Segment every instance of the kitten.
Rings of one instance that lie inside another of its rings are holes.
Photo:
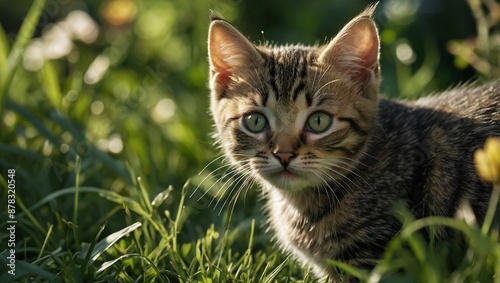
[[[211,110],[216,128],[216,137],[231,163],[260,184],[266,197],[270,228],[274,231],[278,243],[282,249],[293,254],[303,265],[310,266],[319,278],[328,278],[332,283],[341,279],[332,266],[326,264],[325,259],[335,259],[361,268],[372,268],[381,256],[387,243],[401,228],[401,223],[395,216],[393,206],[401,201],[419,218],[433,215],[453,217],[461,205],[469,204],[480,222],[484,218],[492,187],[481,181],[475,171],[472,158],[475,150],[482,146],[487,136],[500,136],[500,80],[478,87],[466,86],[414,101],[392,101],[378,97],[380,80],[378,31],[372,17],[375,7],[370,7],[351,21],[327,45],[309,47],[298,45],[276,46],[255,46],[228,22],[217,18],[212,19],[209,31]],[[443,239],[449,237],[450,231],[438,228],[437,237]]]

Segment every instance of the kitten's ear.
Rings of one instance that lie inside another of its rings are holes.
[[[379,77],[379,41],[377,28],[372,18],[376,5],[373,5],[349,22],[325,48],[321,52],[319,56],[320,62],[334,65],[337,68],[349,73],[354,80],[363,84]]]
[[[229,23],[223,20],[217,18],[213,18],[209,29],[208,46],[210,69],[211,77],[211,81],[226,87],[231,80],[234,74],[241,70],[258,61],[261,57],[254,45]]]

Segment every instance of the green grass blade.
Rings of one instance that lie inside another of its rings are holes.
[[[5,153],[14,154],[18,156],[22,156],[22,157],[27,159],[33,161],[33,163],[39,163],[43,162],[44,158],[42,154],[24,149],[17,146],[4,143],[0,143],[0,153]]]
[[[5,67],[7,63],[8,54],[10,49],[10,47],[6,33],[2,26],[0,24],[0,70],[3,70]]]
[[[365,282],[367,281],[369,277],[369,273],[365,270],[357,268],[343,262],[327,259],[327,263],[333,266],[335,266],[348,273],[359,279],[360,281]]]
[[[49,100],[56,109],[60,109],[62,105],[62,97],[59,80],[56,69],[55,70],[54,64],[49,61],[43,65],[41,72],[43,87],[49,99]]]
[[[100,273],[104,271],[117,262],[123,259],[134,257],[138,257],[144,260],[150,264],[151,266],[159,276],[159,282],[170,282],[169,278],[164,277],[156,265],[147,257],[141,254],[135,253],[131,254],[129,254],[123,255],[113,260],[105,262],[101,266],[95,273],[96,274]],[[163,271],[164,273],[168,273],[173,276],[177,276],[178,275],[170,271]]]
[[[173,227],[172,235],[174,235],[173,244],[173,248],[177,253],[177,234],[179,230],[181,225],[180,223],[182,214],[183,214],[185,198],[187,193],[187,188],[189,183],[189,179],[183,187],[181,193],[181,198],[180,198],[178,210],[176,216]]]
[[[99,195],[107,200],[122,205],[120,204],[126,203],[131,210],[140,215],[150,220],[149,214],[145,211],[143,209],[138,202],[128,197],[123,196],[111,191],[98,188],[94,187],[80,187],[79,190],[80,193],[94,193]],[[45,197],[27,209],[30,211],[33,211],[49,202],[58,198],[62,196],[75,193],[75,188],[71,187],[56,191]],[[18,217],[22,217],[25,213],[23,212],[18,215]]]
[[[23,50],[26,46],[33,35],[38,22],[46,3],[46,0],[34,0],[34,1],[20,29],[15,42],[5,65],[0,71],[0,118],[2,115],[3,107],[3,103],[7,91],[12,81],[15,72],[20,62]]]
[[[56,280],[57,276],[45,270],[41,267],[34,264],[19,260],[16,260],[15,276],[7,273],[0,275],[0,281],[5,283],[10,282],[19,282],[25,277],[30,276],[41,279],[44,279],[51,282],[58,282],[61,280]],[[5,267],[8,264],[7,255],[2,253],[0,256],[0,264]]]
[[[52,234],[53,226],[54,225],[50,225],[45,238],[43,244],[41,248],[38,256],[37,259],[38,261],[42,256],[44,251],[51,234]]]
[[[113,260],[104,262],[95,273],[96,274],[100,273],[106,270],[110,267],[112,266],[119,261],[126,258],[135,257],[142,257],[142,255],[138,253],[133,253],[135,254],[126,254],[114,259]]]
[[[130,173],[124,165],[120,162],[114,159],[109,155],[101,150],[96,146],[86,139],[85,134],[73,124],[63,115],[55,111],[53,111],[50,116],[51,121],[55,122],[62,128],[70,132],[77,141],[81,144],[86,145],[90,147],[89,154],[93,156],[103,163],[105,166],[114,171],[123,178],[127,182],[131,181],[131,177]]]
[[[91,147],[90,154],[99,160],[107,167],[115,172],[127,181],[131,180],[130,175],[123,164],[119,162],[86,140],[85,135],[78,131],[75,126],[71,125],[64,117],[56,113],[52,113],[50,117],[52,121],[56,123],[64,129],[69,131],[82,145],[86,143]],[[50,131],[30,110],[25,107],[10,100],[6,100],[5,106],[15,112],[22,116],[31,123],[40,134],[49,140],[55,147],[59,147],[62,143],[59,138]]]
[[[17,113],[31,123],[40,134],[49,140],[55,147],[60,147],[61,143],[60,139],[49,130],[40,120],[40,118],[36,117],[28,108],[14,102],[10,100],[6,100],[5,103],[6,108],[8,108]]]
[[[288,256],[286,259],[270,272],[262,282],[268,283],[275,282],[275,280],[277,276],[289,261],[289,260],[291,257],[292,256]],[[267,265],[266,268],[267,270]]]
[[[39,222],[26,206],[19,196],[16,196],[16,203],[20,209],[28,218],[34,227],[36,227],[42,234],[46,234],[48,233]],[[23,214],[19,214],[20,217]]]
[[[73,218],[72,220],[75,225],[78,225],[78,217],[79,197],[79,185],[80,179],[79,181],[80,176],[81,166],[81,159],[79,155],[76,156],[75,172],[76,176],[75,181],[75,192],[74,197],[73,214]]]
[[[106,223],[102,225],[99,230],[87,251],[85,258],[82,264],[82,268],[84,268],[85,270],[89,270],[87,268],[94,260],[91,263],[90,260],[92,255],[95,250],[96,243],[105,227],[106,227]],[[85,271],[81,273],[83,274]]]
[[[94,262],[103,253],[113,245],[119,240],[130,233],[131,232],[142,226],[142,222],[136,222],[127,227],[109,235],[96,244],[93,250],[91,250],[90,260],[89,260],[88,264],[90,264]]]
[[[61,146],[61,142],[58,137],[51,133],[44,124],[40,122],[38,118],[33,115],[29,110],[24,107],[9,100],[6,101],[6,106],[23,117],[30,122],[41,135],[48,139],[50,143],[57,147]],[[75,136],[81,145],[86,143],[91,147],[90,154],[100,161],[107,167],[115,172],[122,177],[125,181],[130,181],[130,175],[122,164],[86,140],[84,136],[80,135]],[[0,144],[0,150],[10,150],[27,156],[30,152],[21,150],[5,145]],[[60,124],[60,119],[56,119],[52,115],[52,120],[62,126],[67,130],[66,124]],[[41,157],[37,155],[37,159],[41,159]]]
[[[144,208],[150,213],[154,212],[153,211],[153,208],[151,202],[148,192],[148,191],[141,177],[139,177],[138,176],[137,181],[141,194]]]

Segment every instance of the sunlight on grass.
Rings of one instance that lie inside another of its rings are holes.
[[[294,259],[281,253],[265,230],[266,221],[257,192],[250,190],[240,199],[233,200],[225,183],[216,181],[228,171],[209,137],[213,128],[208,112],[206,38],[209,10],[214,9],[265,39],[278,42],[302,35],[307,39],[321,39],[344,23],[342,16],[360,11],[367,3],[354,0],[348,8],[331,1],[310,2],[306,5],[287,4],[287,9],[282,9],[279,2],[257,2],[200,0],[194,4],[188,1],[133,1],[129,0],[83,1],[81,11],[61,1],[34,0],[29,10],[23,3],[11,2],[7,12],[1,11],[0,44],[0,186],[8,187],[3,173],[12,168],[16,171],[16,275],[0,274],[0,282],[64,281],[73,282],[317,282],[308,269],[299,267]],[[329,261],[333,266],[368,282],[500,282],[500,261],[499,232],[493,217],[500,191],[497,187],[492,196],[491,208],[484,226],[478,227],[473,221],[435,217],[412,221],[410,212],[404,212],[405,227],[389,246],[384,257],[373,271],[360,270],[339,262]],[[412,29],[420,17],[418,2],[387,1],[380,9],[384,89],[388,94],[415,97],[430,87],[448,86],[455,75],[476,71],[484,77],[496,76],[498,36],[489,25],[494,14],[477,11],[479,1],[470,1],[477,21],[478,41],[457,38],[447,44],[457,67],[447,66],[441,43]],[[427,244],[418,231],[445,226],[463,235],[463,242],[437,246]],[[18,31],[9,14],[25,17]],[[0,264],[6,266],[8,250],[0,249]],[[0,194],[1,203],[6,203],[6,194]],[[0,229],[5,232],[7,223],[1,222]],[[486,152],[479,159],[491,157]],[[1,234],[2,244],[8,235]]]

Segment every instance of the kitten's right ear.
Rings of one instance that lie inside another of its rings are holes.
[[[237,72],[262,59],[254,45],[229,23],[216,17],[213,17],[209,29],[208,44],[208,48],[210,68],[211,83],[216,83],[226,88]]]

